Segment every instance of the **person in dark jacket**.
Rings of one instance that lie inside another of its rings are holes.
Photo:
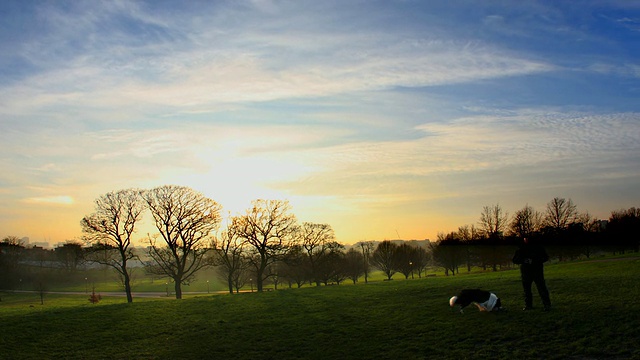
[[[528,238],[524,238],[523,245],[514,253],[513,262],[520,265],[522,283],[524,291],[525,306],[523,310],[529,310],[533,308],[532,289],[532,283],[535,283],[543,304],[545,312],[551,310],[551,303],[549,293],[544,278],[543,263],[549,260],[548,255],[543,247],[535,243],[531,243]]]

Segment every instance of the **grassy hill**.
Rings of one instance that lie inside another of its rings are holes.
[[[35,294],[3,293],[0,307],[0,359],[206,359],[463,359],[468,358],[517,359],[568,359],[640,358],[637,342],[640,337],[638,317],[640,310],[640,261],[636,257],[619,260],[554,264],[545,268],[554,308],[549,314],[538,310],[522,312],[521,288],[517,271],[405,280],[379,281],[365,285],[316,287],[234,295],[204,295],[179,301],[170,299],[138,299],[132,304],[126,304],[122,298],[105,298],[98,304],[89,304],[87,296],[47,295],[44,307]],[[501,313],[481,313],[470,307],[463,315],[448,307],[448,298],[464,287],[479,287],[496,292],[509,310]]]

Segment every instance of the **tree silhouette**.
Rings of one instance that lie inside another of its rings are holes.
[[[84,217],[81,221],[82,230],[86,235],[85,240],[94,245],[89,250],[87,255],[91,261],[110,266],[118,272],[122,279],[128,303],[133,302],[131,286],[131,274],[128,265],[128,261],[137,258],[130,247],[133,233],[144,209],[143,204],[138,191],[130,189],[107,193],[95,200],[95,213]]]
[[[238,236],[244,239],[248,245],[251,253],[249,259],[255,269],[257,290],[263,292],[263,283],[271,274],[267,271],[271,265],[284,255],[294,242],[294,235],[297,230],[295,216],[290,213],[291,207],[288,201],[276,200],[255,200],[252,207],[243,215],[233,217],[230,226],[237,232]]]
[[[227,282],[229,293],[233,294],[234,288],[241,282],[243,282],[245,270],[248,266],[248,262],[244,254],[244,248],[245,242],[239,237],[234,228],[231,227],[222,232],[221,236],[215,240],[213,244],[214,256],[214,265],[218,265],[218,270],[226,282]]]
[[[542,214],[529,205],[525,205],[523,208],[515,212],[510,224],[510,233],[515,236],[520,238],[531,237],[541,229],[543,220]]]
[[[379,243],[372,255],[371,259],[371,263],[377,268],[386,274],[388,280],[391,280],[393,275],[395,274],[398,268],[398,262],[397,251],[398,245],[388,240],[382,241],[384,242]]]
[[[181,284],[188,284],[198,270],[208,265],[204,260],[208,250],[206,241],[214,230],[218,227],[221,220],[220,213],[221,206],[213,200],[207,198],[200,193],[186,187],[169,185],[142,192],[142,196],[151,211],[155,226],[165,246],[158,244],[157,237],[149,237],[149,254],[153,261],[148,264],[150,272],[161,275],[169,276],[174,281],[176,299],[182,299]]]

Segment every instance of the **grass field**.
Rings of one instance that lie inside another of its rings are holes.
[[[44,307],[36,294],[3,293],[0,305],[0,359],[376,359],[639,359],[640,314],[640,261],[636,257],[619,260],[554,264],[545,268],[554,308],[549,314],[538,309],[523,313],[518,270],[447,277],[441,276],[410,280],[379,281],[355,286],[330,286],[233,295],[202,295],[181,300],[165,299],[138,299],[132,304],[125,303],[122,298],[105,298],[98,304],[90,304],[85,296],[47,294]],[[448,308],[448,298],[464,287],[479,287],[494,291],[501,297],[508,311],[499,313],[481,313],[471,307],[462,314]]]

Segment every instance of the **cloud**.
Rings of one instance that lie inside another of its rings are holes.
[[[74,11],[64,12],[57,8],[44,10],[53,34],[31,41],[32,49],[24,56],[44,69],[1,89],[3,114],[18,115],[36,111],[43,112],[64,107],[92,113],[90,119],[101,118],[102,109],[123,109],[132,117],[139,113],[175,108],[191,112],[212,109],[230,103],[249,103],[284,99],[328,97],[357,92],[403,87],[432,86],[551,71],[555,67],[539,60],[533,60],[499,47],[472,40],[409,34],[399,37],[397,33],[388,34],[379,29],[370,28],[357,32],[319,29],[320,20],[306,24],[299,20],[291,26],[298,31],[273,31],[282,26],[280,18],[268,16],[250,27],[225,19],[225,14],[235,12],[234,8],[216,7],[214,18],[223,23],[194,21],[185,25],[161,12],[146,12],[134,3],[119,3],[108,6],[97,2],[97,8],[78,7]],[[142,44],[132,40],[140,36],[131,31],[140,31],[145,40]],[[269,2],[260,2],[258,8],[273,8]],[[247,21],[262,14],[247,12]],[[68,39],[62,43],[51,41],[51,37]],[[204,14],[214,9],[204,8]]]
[[[576,179],[597,178],[604,168],[626,168],[624,175],[618,171],[616,176],[636,177],[640,174],[629,165],[637,161],[634,154],[640,152],[640,129],[637,125],[640,113],[595,114],[575,112],[569,113],[548,109],[520,109],[460,118],[447,122],[426,123],[417,127],[424,136],[407,140],[352,143],[314,150],[313,160],[323,171],[311,174],[302,179],[283,183],[282,188],[291,188],[296,193],[315,195],[339,194],[346,197],[356,193],[372,198],[415,199],[421,194],[431,198],[432,192],[417,191],[433,185],[441,189],[448,186],[439,182],[446,178],[458,177],[459,188],[472,188],[478,191],[497,183],[504,183],[510,170],[517,172],[508,176],[513,179],[520,178],[518,173],[525,167],[529,173],[556,171],[556,175],[549,175],[545,182],[553,182],[552,177],[573,173]],[[481,177],[493,172],[497,178],[481,184]],[[530,186],[530,181],[522,180],[522,186]]]
[[[623,77],[640,78],[640,64],[627,63],[623,64],[609,63],[597,62],[599,63],[590,64],[587,68],[587,70],[602,74],[612,74]]]
[[[27,198],[22,201],[32,204],[49,205],[73,205],[74,201],[73,197],[64,195],[59,196],[53,196],[37,197]]]

